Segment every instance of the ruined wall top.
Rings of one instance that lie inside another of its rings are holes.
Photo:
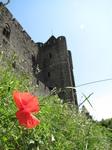
[[[23,35],[25,39],[29,40],[30,43],[31,41],[32,45],[35,45],[35,43],[31,38],[29,35],[23,28],[18,21],[14,18],[13,17],[13,16],[9,10],[5,7],[4,8],[2,7],[4,6],[2,2],[0,2],[0,9],[2,9],[3,8],[2,13],[1,11],[2,17],[5,17],[6,21],[8,20],[10,23],[11,25],[12,23],[15,27],[16,25],[16,27]]]

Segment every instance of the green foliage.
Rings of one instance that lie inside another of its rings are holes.
[[[100,124],[103,126],[104,126],[112,131],[112,118],[108,119],[105,120],[103,118],[101,122],[100,120]]]
[[[12,59],[8,64],[2,63],[0,66],[0,150],[10,150],[8,149],[21,150],[105,150],[109,150],[110,144],[107,134],[107,130],[100,125],[98,125],[91,120],[87,120],[85,115],[78,112],[76,110],[72,105],[65,103],[59,99],[57,95],[52,95],[43,98],[39,97],[40,111],[39,113],[35,115],[40,121],[40,124],[36,128],[30,129],[25,128],[20,126],[15,115],[16,110],[17,112],[17,107],[13,99],[13,90],[17,89],[22,92],[25,91],[30,91],[30,93],[33,93],[35,88],[31,86],[31,81],[29,77],[25,75],[20,75],[16,73],[11,64]]]
[[[107,132],[105,132],[107,136],[109,141],[110,141],[111,145],[110,143],[111,147],[112,150],[112,118],[108,119],[105,120],[103,119],[99,122],[97,123],[102,126],[103,126],[103,129]]]

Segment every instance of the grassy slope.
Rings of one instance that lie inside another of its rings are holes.
[[[27,77],[22,75],[20,76],[16,74],[14,70],[13,71],[9,62],[6,68],[3,63],[0,66],[0,150],[7,150],[11,149],[18,150],[37,150],[35,149],[42,150],[87,150],[112,150],[109,147],[110,142],[109,139],[111,138],[107,138],[107,134],[111,135],[107,130],[99,125],[97,125],[91,121],[87,120],[84,115],[76,112],[75,108],[67,104],[63,104],[62,100],[59,99],[57,95],[52,95],[48,97],[43,98],[39,98],[40,108],[40,112],[35,116],[40,120],[40,124],[36,128],[30,129],[25,128],[20,126],[16,118],[15,113],[17,111],[17,107],[13,99],[13,90],[16,89],[22,92],[24,91],[28,91],[32,94],[36,88],[31,86],[31,80]],[[55,139],[53,142],[52,135]]]

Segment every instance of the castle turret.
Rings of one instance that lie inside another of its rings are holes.
[[[73,90],[71,89],[66,89],[66,87],[70,86],[70,87],[74,85],[73,80],[73,71],[71,75],[71,70],[69,53],[67,49],[66,38],[63,36],[58,37],[57,39],[53,36],[51,36],[49,40],[40,47],[40,46],[38,47],[39,51],[38,56],[38,62],[37,62],[41,71],[37,74],[37,78],[42,82],[51,90],[55,87],[57,87],[58,91],[61,87],[62,91],[59,93],[59,97],[65,100],[66,101],[74,102],[76,104],[75,100],[77,101]],[[37,43],[38,45],[40,44],[38,43]]]

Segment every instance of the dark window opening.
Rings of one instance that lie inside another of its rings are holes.
[[[35,63],[35,56],[32,55],[32,60],[34,66]]]
[[[39,85],[39,80],[37,80],[37,85]]]
[[[50,58],[52,58],[52,54],[50,52]]]
[[[48,72],[48,77],[50,77],[50,72]]]
[[[5,24],[5,26],[3,30],[3,35],[7,37],[5,38],[8,38],[9,40],[11,29],[10,31],[10,27],[9,24]]]

